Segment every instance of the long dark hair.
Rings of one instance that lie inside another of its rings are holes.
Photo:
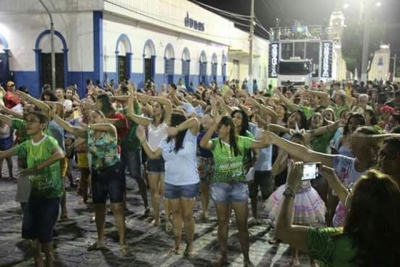
[[[41,95],[40,99],[43,101],[45,101],[45,97],[46,95],[50,97],[49,101],[56,102],[58,101],[58,99],[54,93],[53,91],[49,90],[44,90]]]
[[[228,116],[225,116],[221,118],[221,120],[218,125],[218,129],[222,125],[226,126],[230,126],[229,137],[229,143],[231,151],[232,152],[233,152],[235,157],[237,157],[239,155],[241,155],[241,153],[238,146],[237,139],[235,131],[235,126],[233,123],[232,118]],[[222,148],[222,143],[220,138],[219,141],[220,145]]]
[[[231,114],[232,119],[236,113],[240,113],[242,116],[242,120],[241,129],[239,135],[242,136],[247,136],[247,132],[249,129],[249,118],[247,114],[247,113],[242,110],[234,110]]]
[[[351,238],[357,254],[353,260],[355,266],[371,267],[376,266],[399,266],[400,245],[398,241],[400,236],[400,193],[399,186],[388,176],[373,170],[362,176],[360,180],[356,183],[352,197],[350,209],[343,228],[343,233]]]
[[[365,112],[367,112],[369,114],[370,118],[370,124],[371,126],[379,124],[378,123],[378,121],[375,115],[375,112],[374,111],[370,109],[366,109]]]
[[[348,118],[346,122],[346,124],[344,128],[343,135],[344,136],[345,136],[350,133],[349,125],[351,120],[354,119],[358,120],[359,126],[364,126],[365,124],[365,120],[364,116],[358,113],[352,113]]]
[[[102,103],[102,107],[101,110],[103,113],[108,115],[108,114],[116,112],[115,111],[115,110],[111,103],[109,95],[105,93],[98,95],[96,99]]]
[[[170,122],[170,126],[173,127],[175,127],[186,121],[186,118],[183,114],[175,112],[171,114]],[[184,138],[186,134],[187,130],[183,130],[185,131],[180,131],[176,137],[175,138],[175,146],[174,150],[176,154],[180,149],[184,148],[183,147],[183,144]],[[168,136],[167,139],[167,143],[169,143],[173,138],[174,137]]]
[[[158,103],[158,106],[159,104],[162,110],[162,113],[160,118],[160,122],[158,123],[162,124],[164,122],[165,118],[165,109],[164,104],[163,106],[160,102],[154,101],[153,104]],[[155,120],[155,118],[153,114],[152,117],[152,122],[150,123],[154,124]]]

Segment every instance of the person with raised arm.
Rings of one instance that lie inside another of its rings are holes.
[[[318,228],[303,226],[293,225],[293,206],[297,195],[293,193],[301,187],[303,172],[303,162],[297,162],[292,165],[288,178],[287,184],[276,227],[276,234],[279,239],[297,249],[307,253],[318,261],[320,267],[337,266],[343,267],[362,266],[366,267],[383,266],[393,267],[398,266],[398,256],[400,252],[400,246],[398,242],[400,235],[398,226],[400,222],[400,209],[398,204],[400,200],[400,190],[398,185],[388,176],[376,171],[370,171],[363,175],[355,184],[352,190],[347,190],[341,186],[340,181],[336,178],[333,170],[325,167],[322,172],[341,199],[344,199],[349,214],[342,228],[328,228],[322,227]]]
[[[105,248],[105,226],[106,206],[107,198],[109,198],[111,203],[111,208],[114,214],[116,226],[119,236],[119,242],[122,256],[127,253],[127,247],[125,241],[125,219],[123,205],[125,186],[125,172],[119,158],[116,127],[106,122],[106,116],[100,111],[95,109],[91,112],[89,122],[86,129],[75,127],[63,120],[53,112],[52,118],[63,128],[67,131],[77,136],[87,139],[88,147],[88,152],[91,157],[91,162],[92,196],[95,213],[95,219],[98,237],[98,241],[92,244],[88,247],[88,251],[101,250]]]
[[[247,222],[248,216],[248,187],[246,182],[244,160],[246,156],[246,151],[253,149],[258,149],[268,147],[269,143],[264,142],[264,138],[259,138],[263,141],[257,141],[251,138],[236,134],[236,127],[232,118],[228,116],[221,117],[219,116],[200,141],[200,146],[204,149],[210,150],[213,154],[215,165],[215,170],[214,175],[211,180],[211,196],[216,206],[218,221],[218,238],[220,246],[221,258],[214,264],[217,266],[223,266],[228,263],[227,250],[228,231],[231,209],[235,210],[236,222],[239,233],[239,240],[241,245],[244,258],[244,266],[254,266],[250,260],[249,253],[249,235]],[[216,131],[219,137],[211,138]]]
[[[196,198],[199,192],[199,184],[200,180],[198,175],[196,158],[197,142],[196,137],[199,131],[200,124],[197,118],[193,118],[187,119],[184,114],[176,113],[172,113],[167,131],[167,136],[163,137],[156,149],[152,148],[147,141],[145,131],[143,127],[139,127],[137,131],[137,135],[149,159],[157,159],[162,156],[165,161],[165,196],[172,213],[172,222],[174,237],[174,245],[169,254],[179,254],[182,232],[182,221],[186,230],[187,245],[183,255],[190,256],[193,252],[193,244],[195,228],[195,224],[193,216],[193,210]]]
[[[25,118],[27,136],[32,138],[8,150],[0,152],[0,158],[7,158],[16,155],[20,158],[26,158],[26,167],[20,173],[25,177],[29,177],[30,187],[30,195],[24,210],[24,214],[22,228],[22,237],[26,239],[34,240],[34,248],[35,266],[39,267],[46,266],[50,267],[54,266],[53,251],[53,230],[59,214],[60,199],[62,194],[62,180],[60,164],[60,160],[64,157],[64,153],[54,138],[45,134],[43,130],[47,127],[48,119],[42,112],[28,112]],[[45,265],[42,256],[42,250],[45,255]]]

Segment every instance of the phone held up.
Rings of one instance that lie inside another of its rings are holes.
[[[305,181],[309,180],[313,180],[319,177],[319,172],[321,168],[321,163],[314,162],[316,163],[304,163],[303,168],[303,175],[302,180]]]

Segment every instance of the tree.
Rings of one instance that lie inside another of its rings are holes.
[[[354,73],[356,68],[359,72],[361,70],[362,58],[363,41],[364,27],[363,23],[360,23],[354,20],[349,20],[347,25],[344,29],[342,33],[341,44],[341,50],[343,58],[345,61],[347,70],[352,73],[356,77],[358,77],[358,73]],[[368,60],[368,73],[371,67],[371,62],[373,61],[376,51],[380,49],[380,47],[383,37],[383,25],[376,23],[371,23],[370,26],[369,59]]]

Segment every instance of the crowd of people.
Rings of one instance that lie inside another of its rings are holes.
[[[173,233],[174,243],[169,253],[174,256],[180,252],[183,227],[185,231],[186,245],[183,253],[185,257],[192,257],[196,222],[209,220],[210,199],[214,202],[217,218],[220,256],[214,263],[215,267],[228,265],[228,232],[233,210],[245,266],[254,266],[249,255],[249,224],[268,224],[257,215],[262,207],[275,229],[275,238],[268,241],[272,244],[287,243],[291,248],[291,259],[288,266],[300,266],[299,253],[309,253],[312,266],[398,266],[400,207],[400,92],[396,83],[371,81],[366,84],[342,82],[319,83],[310,88],[287,87],[261,90],[256,86],[250,94],[245,82],[240,89],[238,81],[226,82],[220,87],[214,82],[207,86],[202,84],[196,89],[191,85],[186,88],[181,79],[177,84],[161,85],[160,91],[150,80],[143,89],[139,89],[129,81],[121,82],[116,88],[107,84],[103,90],[89,82],[85,98],[80,98],[75,87],[52,89],[46,84],[39,99],[31,96],[27,90],[16,90],[14,82],[8,82],[5,89],[1,88],[0,141],[0,159],[6,159],[12,180],[12,156],[18,156],[17,199],[23,211],[22,237],[34,243],[35,266],[54,266],[52,254],[54,227],[58,219],[68,218],[68,206],[66,202],[66,180],[82,198],[82,202],[93,205],[98,240],[89,245],[88,251],[105,249],[105,218],[108,208],[113,212],[122,256],[129,252],[125,237],[126,181],[128,175],[137,182],[142,200],[144,216],[153,217],[152,224],[157,227],[164,221],[164,231]],[[201,201],[201,211],[195,216],[194,207],[199,194]],[[79,177],[73,177],[70,167],[76,163],[80,173]],[[315,169],[309,173],[311,165]]]

